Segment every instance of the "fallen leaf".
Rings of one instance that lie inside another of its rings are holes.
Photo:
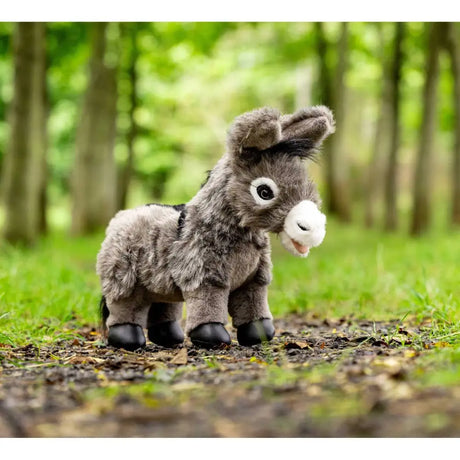
[[[187,348],[183,348],[178,351],[178,353],[171,359],[170,363],[173,364],[182,365],[187,364],[188,360]]]
[[[265,361],[261,360],[258,358],[254,356],[252,357],[251,357],[249,361],[252,362],[254,362],[258,364],[267,365],[267,363]]]

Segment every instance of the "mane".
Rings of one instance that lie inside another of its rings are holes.
[[[282,141],[266,149],[262,150],[255,148],[244,148],[242,157],[249,159],[251,161],[259,162],[264,156],[282,155],[299,157],[304,160],[308,159],[314,161],[316,161],[318,150],[315,146],[315,142],[307,138],[301,138],[297,139],[291,139]]]

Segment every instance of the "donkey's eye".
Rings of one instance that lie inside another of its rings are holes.
[[[276,184],[272,179],[264,177],[260,177],[251,181],[250,190],[251,194],[258,205],[262,206],[266,206],[270,204],[277,196],[279,192],[278,188]]]
[[[274,194],[272,190],[268,185],[264,184],[263,185],[259,185],[256,190],[257,190],[257,194],[260,195],[258,196],[264,200],[270,200],[274,198]]]

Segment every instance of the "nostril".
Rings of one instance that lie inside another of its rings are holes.
[[[298,227],[303,231],[308,232],[306,231],[310,231],[310,228],[307,226],[298,222],[297,223]]]

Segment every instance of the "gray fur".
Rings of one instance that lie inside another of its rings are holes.
[[[180,212],[172,207],[157,205],[142,206],[118,212],[109,224],[97,261],[97,271],[110,314],[106,325],[126,323],[138,324],[144,327],[149,323],[178,319],[181,314],[181,303],[185,300],[187,307],[186,333],[201,324],[211,322],[226,323],[228,312],[233,318],[233,324],[237,326],[258,319],[271,318],[267,300],[267,288],[271,280],[270,244],[267,232],[281,233],[284,220],[290,209],[302,200],[311,200],[319,205],[320,201],[315,185],[307,178],[302,158],[281,153],[261,155],[257,161],[247,161],[246,149],[255,149],[261,152],[282,141],[304,138],[310,139],[314,147],[318,147],[327,135],[334,131],[334,121],[329,108],[319,106],[299,111],[292,115],[281,115],[277,110],[269,108],[258,109],[237,117],[229,131],[226,152],[211,172],[208,180],[191,201],[186,204],[178,231]],[[249,190],[252,180],[259,177],[269,177],[279,186],[279,195],[273,205],[262,208],[257,207]]]

